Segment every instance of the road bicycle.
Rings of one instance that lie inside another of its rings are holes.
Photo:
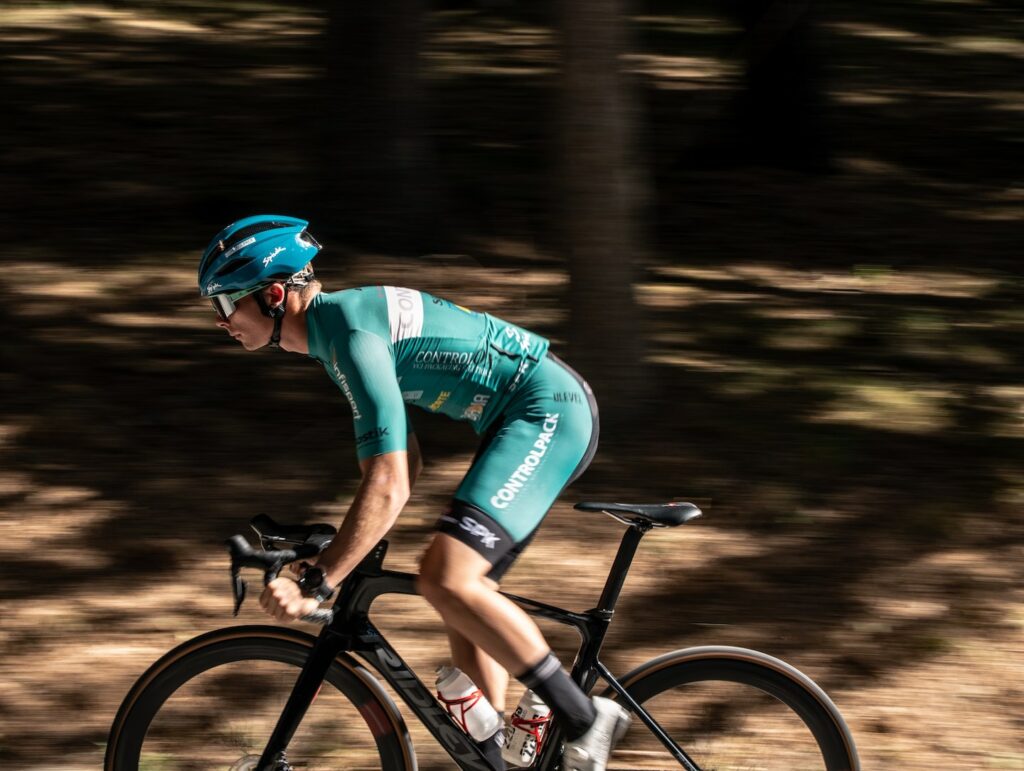
[[[166,769],[252,771],[383,769],[387,771],[415,771],[418,761],[403,717],[376,675],[386,681],[451,758],[455,767],[468,771],[492,771],[490,763],[370,620],[371,605],[382,594],[416,595],[415,575],[384,569],[387,541],[382,540],[342,584],[331,610],[321,609],[306,620],[324,624],[318,637],[285,626],[235,626],[204,634],[173,649],[149,668],[128,692],[112,724],[106,751],[106,771],[162,771]],[[599,692],[619,701],[634,716],[631,728],[610,758],[609,769],[685,769],[689,771],[752,771],[762,769],[860,771],[853,736],[833,702],[810,678],[781,660],[754,650],[721,646],[696,647],[668,652],[616,677],[599,657],[625,578],[642,537],[653,529],[680,526],[702,515],[690,504],[577,503],[576,510],[606,513],[627,526],[596,607],[581,613],[505,593],[532,615],[574,627],[582,640],[570,675],[587,692]],[[251,521],[263,549],[255,550],[238,534],[228,541],[236,615],[246,595],[240,568],[262,568],[266,584],[287,564],[315,556],[336,533],[330,525],[282,526],[262,514]],[[547,771],[559,770],[564,737],[555,719],[550,724],[534,767]]]

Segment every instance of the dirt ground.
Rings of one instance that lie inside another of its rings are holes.
[[[757,166],[654,173],[651,248],[636,260],[652,398],[634,424],[607,430],[593,466],[556,507],[503,588],[583,610],[596,599],[620,529],[612,520],[570,509],[579,499],[694,500],[708,515],[693,525],[652,534],[641,546],[606,653],[618,673],[666,650],[701,644],[739,644],[780,656],[812,676],[831,694],[853,729],[864,767],[1024,769],[1024,381],[1021,363],[1021,116],[1019,14],[996,2],[924,4],[906,2],[873,9],[834,3],[820,23],[827,50],[835,168],[828,175]],[[0,16],[2,83],[11,114],[2,131],[6,295],[0,361],[0,759],[25,771],[96,768],[117,703],[146,665],[186,638],[230,623],[263,623],[252,603],[232,620],[222,541],[262,510],[293,521],[339,520],[354,493],[357,474],[348,406],[312,361],[265,352],[246,356],[216,329],[193,289],[196,248],[238,208],[306,210],[311,153],[294,124],[257,107],[266,98],[284,112],[307,100],[315,84],[309,47],[323,26],[314,11],[270,6],[34,3],[8,5]],[[376,283],[408,284],[522,324],[563,343],[568,279],[558,252],[543,235],[545,197],[529,183],[539,157],[537,127],[522,116],[547,92],[552,53],[551,31],[494,9],[433,14],[428,50],[439,106],[438,144],[449,166],[453,222],[466,224],[449,253],[413,258],[375,253],[334,238],[320,260],[327,288]],[[704,8],[683,16],[652,6],[631,64],[647,88],[647,147],[656,159],[700,136],[738,83],[724,20]],[[473,456],[471,431],[428,415],[416,422],[428,468],[392,535],[389,566],[413,571],[437,513]],[[412,598],[384,605],[380,623],[425,680],[444,658],[444,642],[424,604]],[[230,90],[248,84],[237,96],[246,124],[200,120]],[[412,727],[423,768],[450,768],[432,738]],[[256,179],[245,159],[271,153],[283,161]],[[556,651],[570,656],[572,638],[551,629]],[[259,43],[269,57],[257,68],[246,52]],[[493,92],[512,96],[468,110]]]

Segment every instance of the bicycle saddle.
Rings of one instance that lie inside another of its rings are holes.
[[[687,502],[672,502],[661,504],[638,504],[587,502],[580,502],[575,505],[575,509],[585,511],[598,511],[606,513],[621,521],[632,522],[639,520],[647,522],[656,527],[672,527],[684,524],[695,518],[702,516],[701,510],[696,506]]]

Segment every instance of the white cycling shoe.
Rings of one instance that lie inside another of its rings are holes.
[[[562,766],[567,771],[604,771],[610,754],[614,746],[624,735],[630,724],[629,714],[614,701],[601,697],[592,697],[597,716],[595,722],[587,732],[575,740],[565,743]]]

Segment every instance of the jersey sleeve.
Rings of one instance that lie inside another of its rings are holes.
[[[348,400],[353,414],[357,454],[360,460],[379,455],[407,449],[407,425],[406,412],[390,351],[386,342],[370,332],[356,330],[348,333],[345,343],[332,345],[333,378]]]

